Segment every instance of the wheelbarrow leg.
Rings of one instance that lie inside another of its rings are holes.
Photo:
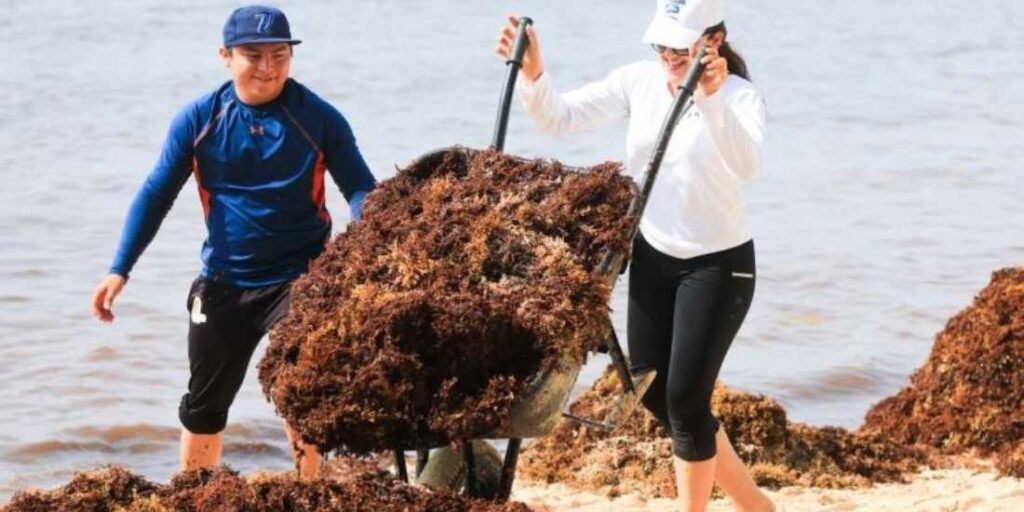
[[[633,377],[626,357],[622,351],[621,346],[609,316],[607,323],[608,334],[606,340],[606,346],[608,353],[612,360],[614,367],[625,392],[630,393],[635,392]]]
[[[430,454],[430,449],[417,449],[416,468],[415,475],[417,478],[421,475],[429,460]]]
[[[465,486],[466,494],[471,497],[477,497],[477,483],[476,464],[472,442],[471,440],[465,440],[463,443],[462,453],[465,470]]]
[[[404,451],[400,449],[394,449],[393,451],[397,475],[400,481],[407,484],[409,482],[406,463],[404,453]]]
[[[505,454],[498,491],[496,498],[500,503],[508,500],[510,496],[514,480],[517,463],[522,440],[519,438],[509,438]]]

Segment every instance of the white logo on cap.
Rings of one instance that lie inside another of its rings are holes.
[[[266,33],[270,28],[273,23],[274,17],[274,13],[259,13],[254,15],[257,19],[257,26],[256,28],[258,33]]]
[[[669,0],[665,5],[665,13],[668,15],[674,15],[678,14],[683,6],[685,6],[686,0]]]

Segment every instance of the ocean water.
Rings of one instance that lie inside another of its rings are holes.
[[[759,278],[753,307],[722,371],[725,383],[781,400],[793,421],[856,427],[871,404],[897,391],[927,356],[935,333],[986,284],[991,270],[1024,263],[1024,87],[1024,4],[1007,0],[812,2],[731,0],[726,7],[730,38],[743,54],[770,107],[765,175],[745,188],[757,246]],[[91,317],[88,298],[109,264],[130,199],[154,162],[171,116],[182,104],[229,79],[216,56],[220,29],[234,2],[0,0],[0,387],[0,501],[20,488],[65,482],[71,471],[115,462],[163,481],[177,469],[177,404],[187,382],[185,295],[197,271],[204,228],[195,186],[188,183],[116,306],[115,324],[102,326]],[[617,65],[655,57],[639,40],[652,11],[649,3],[594,0],[417,3],[377,0],[281,2],[303,44],[297,48],[292,74],[344,111],[374,172],[380,179],[431,149],[456,144],[484,148],[489,142],[505,65],[493,55],[493,38],[508,11],[534,17],[550,75],[562,91],[601,78]],[[243,471],[290,467],[280,421],[262,396],[253,371],[232,410],[224,461]],[[506,151],[582,165],[624,158],[624,127],[558,139],[537,132],[518,105],[513,109]],[[332,189],[327,200],[339,230],[346,224],[347,207]],[[617,327],[624,327],[624,282],[619,282],[613,302]],[[608,362],[598,356],[587,367],[578,385],[583,388]]]

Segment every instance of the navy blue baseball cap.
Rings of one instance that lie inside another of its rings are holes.
[[[223,28],[223,41],[224,47],[229,48],[243,44],[276,43],[301,44],[300,40],[292,39],[288,21],[284,13],[278,9],[264,6],[253,5],[236,9],[229,17]]]

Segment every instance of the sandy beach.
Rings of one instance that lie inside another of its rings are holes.
[[[1024,480],[998,476],[982,464],[976,469],[961,468],[957,469],[927,470],[913,477],[908,484],[877,484],[869,488],[850,490],[791,487],[767,492],[782,510],[789,512],[875,512],[882,511],[949,512],[965,511],[980,512],[1016,512],[1024,510]],[[521,482],[514,490],[513,499],[521,501],[538,510],[589,512],[666,512],[678,510],[671,499],[648,499],[632,494],[611,498],[606,493],[578,491],[560,484],[545,485],[532,482]],[[711,512],[734,511],[727,499],[715,499],[707,510]]]
[[[782,512],[876,512],[880,511],[921,512],[1016,512],[1024,510],[1024,479],[997,476],[990,463],[965,456],[957,462],[957,467],[942,469],[928,469],[911,476],[906,484],[880,484],[858,489],[832,489],[796,486],[766,491]],[[550,484],[520,479],[515,485],[511,501],[507,508],[496,504],[499,509],[520,510],[523,503],[536,512],[675,512],[679,507],[671,500],[666,498],[649,498],[633,493],[617,495],[609,488],[586,491],[559,483]],[[53,502],[42,501],[33,506],[25,502],[0,505],[1,511],[44,510],[38,506]],[[290,476],[285,473],[257,473],[242,476],[251,483]],[[715,498],[710,504],[708,512],[723,512],[735,510],[726,498]],[[229,503],[222,503],[214,499],[214,510],[235,510]],[[119,490],[121,483],[108,487],[102,493],[125,494]],[[142,499],[128,508],[134,510],[150,499]],[[353,474],[339,477],[338,482],[349,481]],[[90,474],[102,475],[102,470]],[[103,481],[110,477],[97,476]],[[61,498],[58,502],[72,503]]]

